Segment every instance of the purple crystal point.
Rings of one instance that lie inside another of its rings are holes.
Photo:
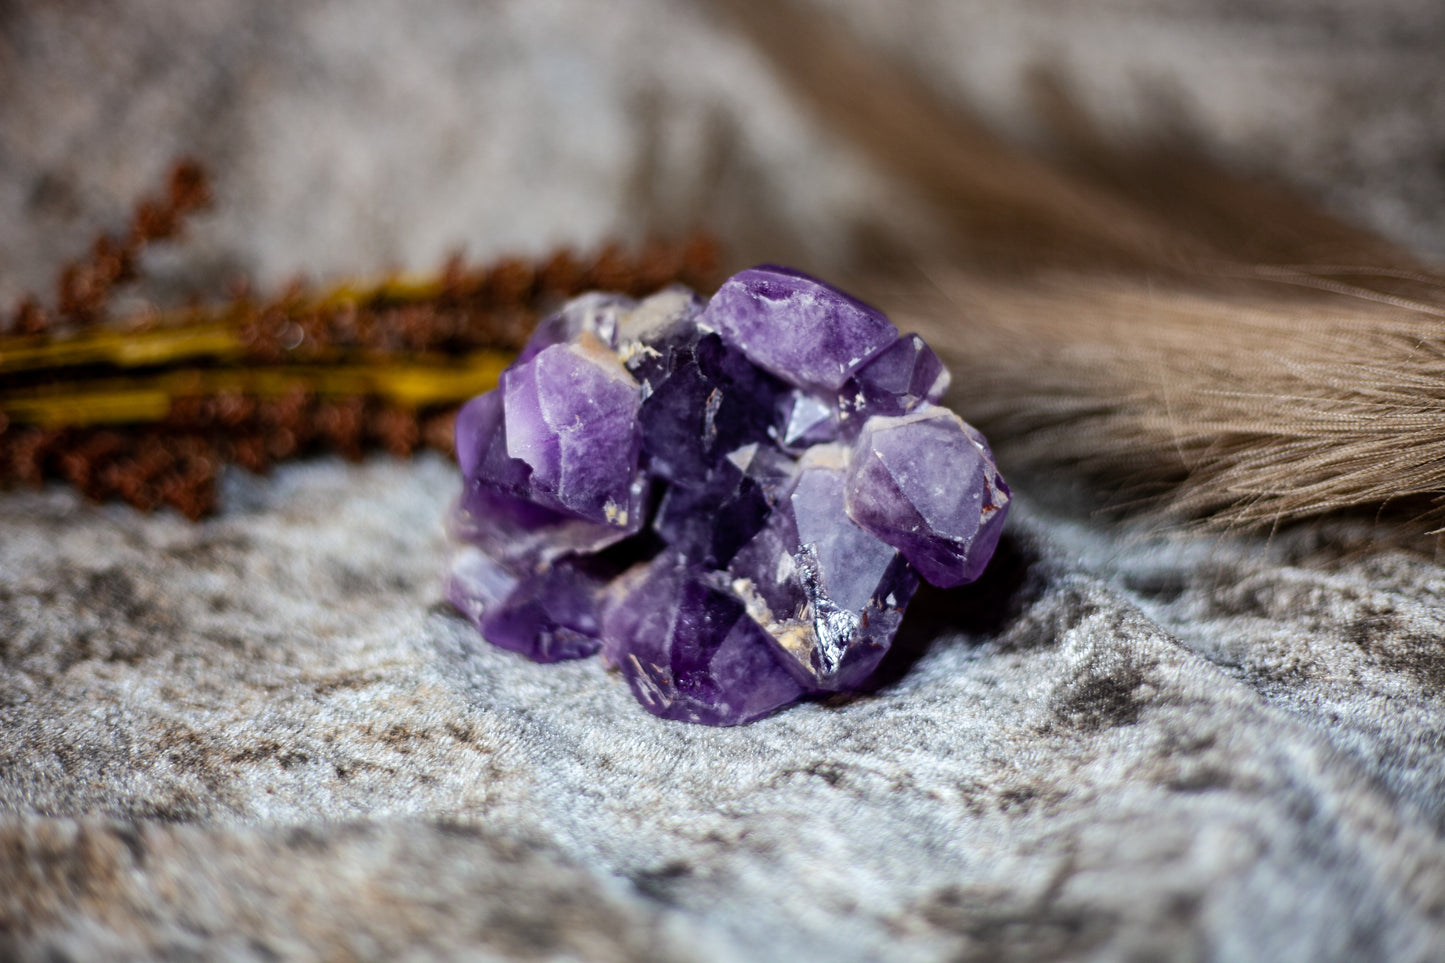
[[[600,649],[600,600],[606,581],[576,563],[563,562],[534,574],[516,577],[491,557],[478,549],[465,549],[454,560],[447,588],[448,599],[475,624],[485,638],[494,645],[522,653],[537,662],[550,662],[588,656]]]
[[[797,453],[804,451],[816,444],[821,444],[837,440],[840,432],[840,406],[829,399],[820,398],[812,392],[800,389],[789,392],[779,401],[776,434],[779,444],[787,451]]]
[[[531,471],[526,464],[508,455],[503,414],[502,397],[499,391],[491,391],[474,398],[459,410],[455,427],[455,447],[457,459],[465,479],[484,478],[499,490],[524,490]]]
[[[516,364],[525,364],[547,347],[575,340],[585,331],[591,334],[609,348],[617,349],[619,337],[619,320],[637,309],[636,300],[619,295],[592,291],[569,301],[562,309],[540,322],[516,359]]]
[[[872,673],[890,645],[905,608],[917,586],[917,577],[893,547],[851,522],[844,510],[848,449],[838,444],[813,447],[800,462],[791,488],[763,531],[738,553],[729,568],[733,586],[809,687],[832,690],[856,687]]]
[[[725,462],[709,474],[699,487],[670,486],[658,505],[654,527],[665,542],[688,560],[710,568],[725,568],[737,551],[761,529],[771,510],[765,485],[730,462]]]
[[[543,322],[495,390],[468,403],[458,414],[456,450],[465,485],[450,519],[449,535],[464,546],[454,559],[447,595],[492,643],[542,661],[581,657],[601,649],[649,710],[667,718],[720,725],[750,721],[811,693],[855,688],[865,683],[889,648],[921,574],[941,586],[976,578],[998,540],[1009,497],[982,436],[937,403],[949,383],[943,364],[916,334],[900,338],[883,314],[821,282],[785,268],[763,266],[736,275],[706,304],[686,289],[670,289],[639,302],[611,295],[585,295]]]
[[[540,505],[587,520],[626,528],[639,509],[638,460],[642,437],[637,418],[640,402],[638,385],[615,356],[594,337],[583,335],[577,342],[546,347],[528,362],[510,368],[502,378],[503,404],[508,456],[526,463],[531,470],[528,496]]]
[[[449,532],[455,540],[481,548],[516,572],[547,565],[562,554],[596,552],[640,530],[644,513],[638,508],[624,526],[587,521],[529,500],[531,467],[507,454],[507,440],[501,391],[492,391],[472,399],[459,412],[456,424],[456,450],[465,485],[449,520]],[[642,504],[646,488],[640,481],[638,493],[628,493],[635,503]]]
[[[840,392],[840,403],[845,416],[853,419],[854,431],[871,415],[902,415],[924,404],[937,404],[946,392],[951,379],[949,373],[939,358],[917,334],[910,334],[900,338],[862,366]]]
[[[978,578],[995,549],[1011,497],[981,436],[950,410],[929,405],[902,417],[871,417],[857,439],[847,483],[847,515],[889,545],[896,546],[926,580],[941,587],[961,585]]]
[[[863,363],[897,339],[897,329],[877,310],[806,274],[775,266],[758,266],[733,276],[721,286],[698,320],[719,333],[725,341],[738,347],[753,363],[792,384],[836,392]]]
[[[767,440],[775,397],[782,388],[770,377],[754,368],[739,352],[725,345],[717,335],[709,332],[687,347],[675,347],[669,357],[672,367],[643,402],[639,417],[643,432],[643,448],[649,470],[657,476],[682,485],[699,486],[730,452],[750,442]]]
[[[603,657],[618,667],[645,708],[665,718],[716,725],[733,725],[754,720],[799,699],[806,691],[776,651],[762,628],[746,614],[743,603],[729,590],[711,583],[705,574],[676,555],[664,554],[639,571],[631,573],[615,585],[603,619]]]

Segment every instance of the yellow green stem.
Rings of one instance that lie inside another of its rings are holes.
[[[62,368],[90,364],[107,364],[120,367],[138,367],[171,364],[202,359],[224,361],[240,360],[246,349],[236,322],[237,308],[230,306],[208,309],[189,309],[167,313],[151,319],[143,329],[96,328],[61,337],[42,335],[0,337],[0,374]],[[398,275],[374,282],[346,282],[314,295],[285,305],[288,314],[339,310],[348,306],[363,306],[381,302],[401,304],[432,300],[446,289],[439,275]]]
[[[500,373],[514,357],[510,352],[484,349],[452,362],[357,363],[328,366],[298,365],[178,370],[137,378],[88,379],[0,393],[0,413],[13,423],[54,427],[163,421],[176,398],[233,394],[261,397],[277,397],[300,391],[325,397],[372,395],[402,407],[417,408],[457,403],[496,386]]]

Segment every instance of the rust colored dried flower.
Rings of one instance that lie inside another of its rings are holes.
[[[161,194],[138,201],[125,234],[98,236],[87,256],[62,268],[54,311],[29,296],[18,305],[0,343],[0,484],[65,480],[94,500],[119,499],[145,511],[164,504],[194,519],[215,510],[217,472],[224,463],[262,473],[281,460],[329,450],[353,459],[377,448],[403,458],[423,445],[449,451],[455,406],[491,384],[543,314],[583,290],[603,288],[641,296],[673,281],[708,288],[718,265],[714,246],[704,238],[646,245],[636,256],[613,244],[590,258],[564,248],[536,261],[505,257],[488,265],[470,265],[456,254],[435,274],[316,288],[297,281],[269,300],[258,299],[242,284],[207,306],[159,316],[110,319],[108,308],[117,286],[136,279],[145,245],[181,236],[186,218],[211,202],[209,180],[197,162],[174,164]]]

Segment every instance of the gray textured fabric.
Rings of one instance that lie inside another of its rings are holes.
[[[306,463],[261,479],[228,475],[221,516],[199,525],[84,503],[61,489],[0,494],[0,958],[235,957],[752,960],[1117,959],[1432,960],[1445,942],[1445,570],[1435,559],[1372,543],[1368,530],[1322,525],[1267,540],[1167,535],[1047,510],[1024,488],[997,563],[979,586],[921,597],[877,692],[800,706],[745,728],[716,730],[654,720],[596,660],[543,667],[486,646],[440,601],[441,515],[457,484],[444,460]],[[290,275],[430,266],[459,243],[478,256],[705,221],[747,256],[799,258],[823,271],[854,251],[856,225],[908,217],[908,201],[810,121],[754,55],[701,6],[649,0],[466,3],[454,0],[238,4],[185,0],[55,3],[0,2],[0,303],[45,280],[101,226],[111,227],[176,152],[197,151],[214,166],[221,205],[182,252],[157,251],[147,263],[172,292],[243,268],[268,284]],[[1277,174],[1424,251],[1445,251],[1440,6],[1427,0],[1167,3],[837,0],[829,5],[999,125],[1031,137],[1024,73],[1053,65],[1113,138],[1184,122],[1206,149],[1245,168]]]
[[[800,706],[747,727],[717,730],[653,719],[597,660],[542,667],[486,645],[439,600],[440,515],[457,487],[449,465],[431,456],[414,462],[316,463],[231,483],[226,516],[200,525],[79,504],[64,491],[0,498],[1,804],[0,931],[37,959],[48,946],[138,954],[330,948],[363,956],[484,948],[499,955],[722,960],[1024,958],[1428,959],[1445,941],[1444,657],[1439,650],[1445,571],[1431,561],[1311,532],[1269,542],[1163,536],[1052,517],[1023,499],[996,566],[981,585],[922,599],[885,685],[872,694]]]

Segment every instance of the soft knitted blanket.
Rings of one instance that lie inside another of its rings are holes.
[[[315,460],[260,477],[228,473],[219,516],[201,523],[85,502],[63,488],[0,494],[0,956],[39,959],[234,957],[751,960],[1076,959],[1432,959],[1445,939],[1445,567],[1345,523],[1322,523],[1267,539],[1170,533],[1059,508],[1047,483],[1021,489],[995,564],[978,585],[920,596],[876,692],[800,705],[746,727],[713,729],[654,719],[596,659],[543,667],[487,645],[441,599],[442,515],[459,484],[451,463],[431,454],[409,462]],[[791,105],[754,55],[701,10],[654,2],[462,3],[237,5],[146,0],[115,22],[102,4],[0,6],[0,295],[37,285],[183,149],[214,163],[222,212],[198,227],[192,248],[152,265],[173,290],[244,267],[269,284],[296,270],[360,272],[397,262],[429,267],[459,241],[481,254],[639,228],[707,221],[747,255],[797,257],[825,273],[850,241],[846,225],[899,200]],[[1151,122],[1149,90],[1184,90],[1204,142],[1234,162],[1287,175],[1331,204],[1425,250],[1443,250],[1438,11],[1430,3],[1211,5],[1137,5],[857,3],[833,4],[892,50],[914,43],[918,67],[1000,119],[1015,116],[1018,72],[1051,52],[1118,129]]]

